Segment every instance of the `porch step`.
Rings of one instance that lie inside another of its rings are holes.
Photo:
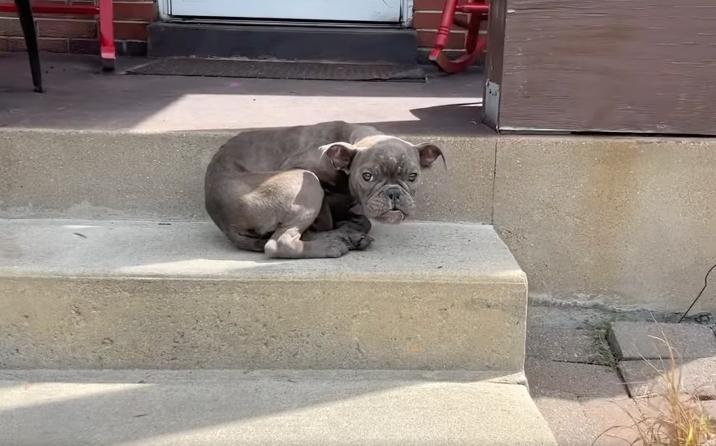
[[[221,145],[234,135],[236,131],[194,132],[163,132],[147,134],[110,131],[19,129],[0,129],[0,218],[53,218],[175,220],[208,220],[204,205],[204,176],[208,162]],[[464,136],[415,135],[401,133],[397,134],[414,143],[432,141],[440,145],[447,160],[447,168],[439,163],[422,174],[418,190],[416,220],[461,222],[489,222],[491,215],[492,180],[496,141],[492,138],[479,138]]]
[[[556,444],[547,426],[530,398],[525,386],[491,379],[489,375],[439,376],[410,372],[335,371],[316,372],[273,371],[19,371],[0,371],[0,444],[20,446],[38,445],[71,446],[122,444],[135,446],[336,445],[522,445],[531,446]]]
[[[412,369],[519,372],[523,369],[527,288],[526,277],[492,227],[472,224],[417,223],[374,227],[375,244],[365,252],[352,252],[339,260],[268,260],[261,254],[237,251],[211,223],[47,220],[0,220],[0,351],[0,368],[183,368]]]
[[[266,59],[351,62],[413,64],[418,60],[416,31],[406,29],[372,28],[235,25],[157,22],[149,26],[148,53],[150,57],[236,57],[254,59]]]

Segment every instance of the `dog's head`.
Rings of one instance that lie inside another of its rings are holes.
[[[324,156],[329,159],[334,168],[345,171],[349,176],[350,192],[359,204],[353,211],[386,223],[399,223],[412,214],[415,208],[415,199],[416,187],[420,178],[421,170],[429,168],[438,157],[444,157],[441,151],[435,144],[427,143],[415,145],[398,138],[385,135],[376,135],[362,139],[354,145],[344,142],[336,142],[322,147]]]

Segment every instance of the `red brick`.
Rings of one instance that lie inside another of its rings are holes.
[[[16,18],[0,18],[0,36],[18,37],[22,37],[23,35],[22,29],[18,19]]]
[[[433,47],[435,43],[435,38],[437,33],[435,31],[431,31],[417,30],[417,35],[420,48],[421,47]],[[464,49],[465,36],[466,34],[462,32],[458,33],[454,32],[449,35],[447,48],[452,49]]]
[[[115,38],[119,40],[132,40],[143,41],[147,40],[147,29],[148,23],[144,22],[115,21]]]
[[[92,38],[97,37],[97,24],[94,19],[84,20],[58,18],[56,19],[41,19],[37,20],[38,32],[40,37],[57,37],[80,38]]]
[[[69,44],[69,52],[76,54],[99,54],[99,41],[96,39],[70,39]]]
[[[151,21],[155,19],[157,15],[156,5],[151,2],[147,3],[139,2],[120,2],[114,1],[114,18],[119,20],[128,19],[142,20]]]
[[[419,29],[436,30],[439,26],[441,20],[442,14],[441,12],[416,12],[414,16],[413,28]],[[467,19],[467,15],[465,14],[459,13],[455,16]]]
[[[445,1],[446,0],[414,0],[414,11],[442,11]],[[465,3],[465,0],[458,0],[458,4]]]
[[[59,38],[38,38],[38,46],[41,51],[60,53],[68,53],[68,43],[67,39]],[[9,51],[25,51],[26,49],[24,38],[13,38],[8,40]]]

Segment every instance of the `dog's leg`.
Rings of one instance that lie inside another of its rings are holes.
[[[367,234],[371,229],[372,225],[369,219],[362,215],[353,214],[351,213],[349,218],[345,220],[338,222],[337,227],[340,228],[349,228],[352,230],[360,232]]]
[[[314,239],[302,239],[302,235],[315,222],[323,207],[324,192],[318,179],[312,172],[297,170],[281,174],[284,180],[277,185],[283,190],[276,194],[284,197],[288,204],[281,217],[278,225],[264,247],[264,251],[268,257],[283,258],[315,258],[338,257],[348,252],[351,247],[351,240],[342,232],[330,231],[324,232],[322,236]]]
[[[349,210],[351,197],[344,194],[338,194],[326,192],[320,212],[313,224],[300,238],[305,241],[312,241],[323,240],[337,237],[343,239],[349,246],[350,250],[362,250],[368,247],[374,239],[366,234],[370,231],[370,222],[366,217],[353,214]]]
[[[371,221],[365,216],[356,214],[350,210],[354,200],[347,194],[328,192],[324,201],[324,205],[329,207],[332,218],[333,228],[342,228],[346,227],[352,230],[367,234],[371,228]]]

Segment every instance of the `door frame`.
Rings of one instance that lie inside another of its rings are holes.
[[[179,19],[169,14],[171,0],[157,0],[158,6],[159,19],[162,21],[170,21],[174,20],[203,22],[224,23],[242,23],[246,24],[257,23],[267,24],[267,23],[288,25],[295,26],[323,26],[339,24],[352,27],[390,26],[392,24],[376,24],[355,22],[284,22],[279,19],[271,20],[218,18],[214,19],[197,18],[191,19],[183,18]],[[413,6],[414,0],[401,0],[400,20],[399,25],[406,28],[412,26],[413,18]]]

